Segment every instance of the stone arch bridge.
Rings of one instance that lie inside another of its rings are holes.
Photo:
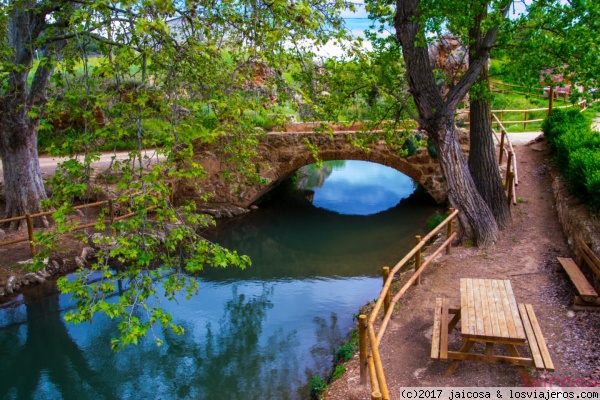
[[[260,138],[257,148],[257,156],[251,165],[255,167],[266,180],[265,184],[244,184],[243,173],[235,172],[235,166],[225,161],[231,156],[223,150],[224,146],[217,141],[211,144],[204,144],[198,140],[194,142],[194,152],[193,161],[199,163],[206,170],[206,178],[192,181],[180,181],[176,189],[176,198],[199,199],[199,193],[215,193],[208,202],[213,203],[227,203],[246,208],[300,168],[315,162],[313,155],[306,143],[307,139],[318,151],[319,158],[324,161],[335,160],[358,160],[374,162],[391,167],[410,177],[427,191],[437,203],[444,203],[447,198],[446,186],[437,159],[432,159],[426,149],[420,149],[413,156],[403,157],[382,140],[370,145],[368,151],[354,145],[351,139],[356,137],[356,131],[335,131],[331,134],[317,133],[304,127],[304,131],[274,132],[268,133]],[[461,134],[463,149],[468,148],[468,138],[466,134]],[[224,171],[229,171],[228,178],[224,177]]]

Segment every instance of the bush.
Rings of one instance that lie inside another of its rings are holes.
[[[557,139],[570,130],[582,130],[589,129],[590,125],[590,122],[588,118],[576,108],[566,110],[558,109],[553,111],[551,115],[544,120],[542,124],[542,130],[548,142],[550,149],[555,150]]]
[[[572,193],[588,204],[595,211],[600,211],[600,134],[591,130],[591,119],[589,115],[585,115],[577,109],[571,109],[567,111],[556,110],[543,122],[542,127],[550,148],[554,151],[554,162],[564,175]]]
[[[356,347],[354,343],[351,341],[346,343],[337,349],[334,353],[334,364],[336,364],[348,361],[353,357]]]
[[[588,203],[593,212],[600,212],[600,169],[597,169],[588,173],[586,179],[586,188],[588,195]]]
[[[600,149],[580,148],[569,155],[568,169],[565,172],[565,177],[569,185],[570,190],[577,196],[584,201],[593,199],[588,190],[587,187],[592,175],[597,171],[600,171]]]
[[[326,388],[326,382],[318,375],[313,375],[309,383],[310,395],[312,399],[321,399],[322,395]]]
[[[600,135],[597,133],[592,131],[590,126],[581,126],[575,125],[566,130],[562,135],[555,139],[555,152],[554,159],[556,164],[561,171],[568,173],[570,155],[576,151],[583,148],[594,149],[600,147]]]
[[[417,150],[417,147],[413,139],[409,137],[405,141],[402,147],[402,149],[406,151],[406,158],[415,154]]]
[[[447,217],[447,215],[443,214],[438,211],[436,211],[435,215],[427,221],[427,224],[430,230],[434,229],[444,221]]]

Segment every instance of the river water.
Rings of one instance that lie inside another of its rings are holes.
[[[242,217],[222,222],[208,235],[210,239],[251,257],[253,265],[246,269],[207,270],[200,278],[200,293],[191,300],[164,305],[185,328],[185,334],[181,336],[156,332],[165,342],[158,348],[151,339],[117,353],[110,351],[110,339],[116,332],[115,323],[105,318],[95,318],[93,324],[69,325],[61,318],[72,305],[67,296],[59,295],[53,285],[32,288],[0,308],[0,399],[308,399],[308,383],[315,373],[325,377],[331,372],[333,352],[348,336],[359,308],[377,297],[382,284],[381,267],[392,266],[414,245],[414,235],[427,233],[426,221],[439,209],[413,185],[409,178],[384,166],[354,161],[329,163],[322,168],[307,168],[296,183],[308,191],[301,195],[280,191],[261,204],[260,209]]]

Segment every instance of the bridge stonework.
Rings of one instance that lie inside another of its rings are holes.
[[[272,189],[277,183],[283,180],[302,167],[316,162],[304,140],[308,140],[318,150],[320,159],[324,161],[335,160],[358,160],[374,162],[391,167],[410,177],[427,191],[435,201],[441,204],[447,200],[447,189],[437,159],[431,158],[426,149],[422,149],[410,157],[403,157],[383,141],[370,145],[368,151],[353,145],[350,139],[356,136],[356,132],[340,131],[330,134],[310,132],[271,132],[261,138],[257,147],[257,157],[252,164],[260,171],[260,175],[268,180],[267,184],[244,185],[241,173],[235,172],[235,167],[225,161],[229,158],[218,143],[204,144],[199,141],[194,142],[194,152],[193,161],[199,163],[206,172],[206,178],[190,181],[179,181],[176,190],[177,198],[200,200],[200,193],[215,193],[208,202],[213,203],[227,203],[246,208]],[[468,147],[466,134],[461,134],[461,141],[463,148]],[[232,171],[227,181],[223,176],[223,171]]]

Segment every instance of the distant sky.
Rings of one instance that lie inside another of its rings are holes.
[[[353,2],[356,8],[356,11],[352,12],[348,10],[342,12],[342,16],[345,20],[347,28],[349,29],[354,37],[364,37],[364,31],[368,29],[372,22],[369,18],[364,6],[364,0],[354,0]],[[317,51],[317,54],[327,57],[343,55],[343,50],[337,45],[330,43]],[[517,0],[512,5],[509,12],[509,17],[514,18],[524,13],[525,11],[525,4],[530,2],[530,0]],[[368,43],[364,44],[368,47]]]

